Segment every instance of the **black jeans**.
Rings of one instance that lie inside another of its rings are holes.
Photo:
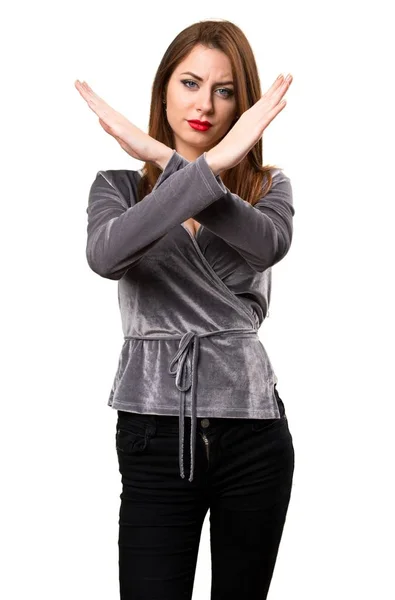
[[[290,499],[294,467],[294,448],[283,403],[275,387],[282,419],[198,418],[197,423],[195,470],[193,482],[180,478],[179,457],[178,416],[149,415],[118,411],[116,445],[122,484],[119,518],[119,579],[121,600],[191,600],[202,526],[208,509],[210,509],[211,581],[211,600],[266,600],[273,573]],[[190,456],[187,443],[185,450],[185,472],[189,474]],[[185,439],[189,439],[190,418],[185,418]]]

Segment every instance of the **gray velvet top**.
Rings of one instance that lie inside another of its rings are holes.
[[[219,175],[215,176],[209,167],[204,153],[190,163],[174,150],[151,192],[137,203],[137,184],[142,172],[130,170],[110,170],[98,172],[89,192],[86,258],[90,268],[102,277],[118,281],[118,297],[124,340],[108,402],[112,408],[131,412],[161,415],[179,415],[179,452],[180,474],[184,479],[184,417],[191,417],[191,464],[189,481],[193,480],[197,417],[281,418],[273,388],[277,378],[267,353],[258,336],[258,329],[268,315],[271,287],[271,267],[287,255],[292,239],[294,211],[290,179],[280,170],[274,169],[272,189],[253,206],[226,188]],[[191,217],[201,224],[195,238],[183,223]]]

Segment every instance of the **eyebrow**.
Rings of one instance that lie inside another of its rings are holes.
[[[203,79],[199,76],[191,72],[183,72],[185,73],[181,73],[181,75],[188,74],[186,75],[190,75],[199,81],[203,81]],[[232,84],[233,86],[233,81],[229,80],[231,81],[219,82],[217,82],[213,85],[225,85]]]

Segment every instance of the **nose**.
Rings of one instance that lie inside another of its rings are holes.
[[[213,101],[211,92],[207,91],[201,90],[196,100],[196,109],[204,114],[210,114],[213,110]]]

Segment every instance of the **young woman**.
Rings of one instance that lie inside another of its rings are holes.
[[[229,21],[202,21],[188,27],[175,38],[163,56],[153,83],[148,135],[96,95],[87,84],[76,81],[76,87],[103,127],[129,155],[144,162],[143,170],[99,170],[89,193],[87,259],[90,267],[100,276],[117,281],[124,340],[108,405],[117,410],[116,446],[122,485],[119,525],[119,571],[121,600],[191,599],[201,530],[209,508],[212,567],[212,600],[262,600],[267,597],[290,499],[294,466],[294,450],[284,406],[277,390],[277,378],[257,331],[268,313],[271,285],[271,267],[286,255],[291,245],[294,210],[290,180],[278,167],[262,166],[262,133],[283,108],[292,77],[279,77],[262,96],[254,54],[243,32]],[[189,454],[184,451],[184,437],[190,440]]]

